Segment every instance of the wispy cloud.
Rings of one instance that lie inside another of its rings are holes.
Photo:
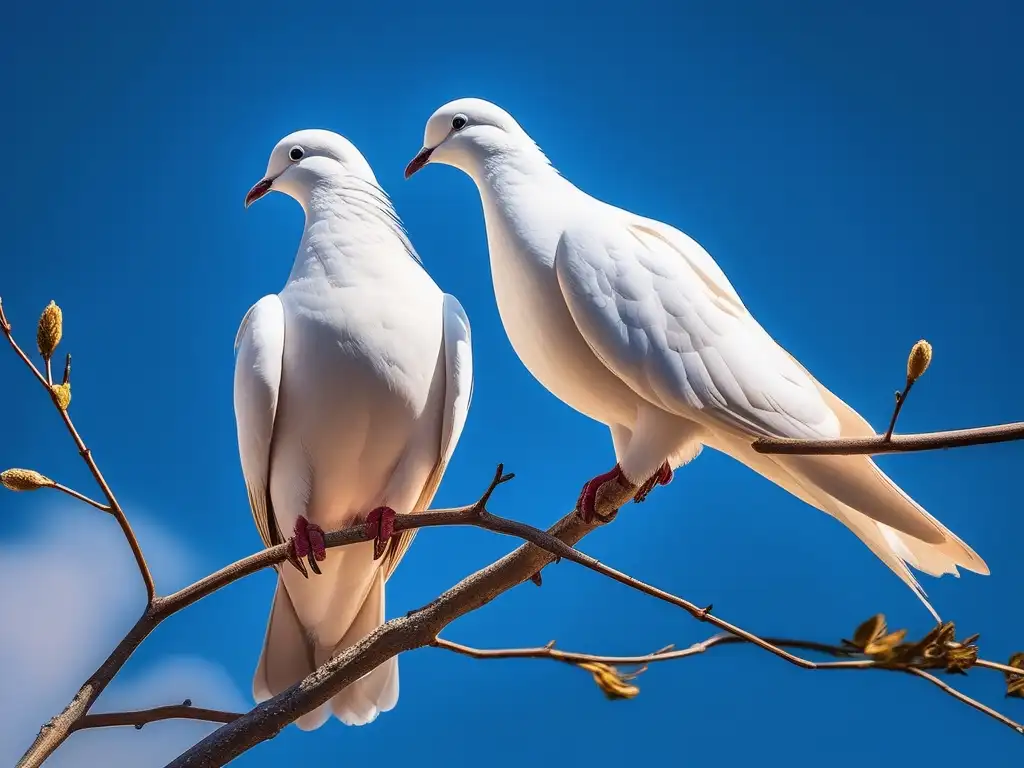
[[[0,688],[0,765],[13,765],[46,719],[59,712],[133,621],[141,607],[141,584],[131,555],[112,519],[93,517],[77,508],[39,515],[39,525],[31,535],[0,545],[0,669],[5,677]],[[220,666],[196,657],[171,657],[131,677],[116,680],[100,699],[103,711],[143,708],[181,702],[188,697],[210,708],[247,709],[247,702]],[[149,724],[141,732],[128,727],[75,733],[48,763],[56,767],[101,766],[108,768],[145,768],[163,765],[215,726],[192,722],[169,722]],[[187,550],[158,525],[142,520],[135,526],[151,566],[164,589],[179,586],[195,575],[196,567]],[[61,535],[51,538],[45,533],[59,529]]]

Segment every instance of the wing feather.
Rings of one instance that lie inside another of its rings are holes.
[[[663,230],[676,231],[662,225],[656,230],[646,219],[630,226],[614,219],[565,231],[559,243],[555,262],[558,279],[572,316],[589,345],[609,369],[643,397],[664,410],[748,437],[829,438],[839,436],[839,421],[821,397],[813,381],[751,317],[720,270],[702,248],[698,251],[707,258],[696,258],[688,251],[681,252]]]
[[[234,378],[234,403],[240,459],[254,521],[264,545],[269,547],[285,541],[276,523],[269,492],[270,460],[282,373],[285,330],[283,306],[277,294],[264,297],[249,309],[241,323],[235,340],[236,360]]]

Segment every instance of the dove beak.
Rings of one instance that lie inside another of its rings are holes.
[[[254,202],[264,196],[272,190],[273,183],[273,179],[264,178],[252,187],[246,195],[244,203],[246,209]]]
[[[424,147],[419,152],[410,162],[405,169],[405,178],[408,179],[428,164],[434,148],[428,148]]]

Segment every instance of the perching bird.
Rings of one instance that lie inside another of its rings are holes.
[[[265,296],[246,313],[237,334],[234,400],[240,457],[254,520],[266,547],[285,542],[284,531],[295,531],[289,541],[291,565],[282,565],[253,689],[257,701],[268,699],[303,679],[322,663],[362,639],[384,623],[384,585],[406,552],[414,531],[392,534],[395,513],[421,512],[429,506],[466,422],[472,387],[470,326],[460,303],[439,289],[422,267],[398,217],[365,159],[347,139],[324,130],[303,130],[283,138],[272,151],[265,176],[245,197],[246,206],[275,189],[295,199],[305,209],[305,229],[286,286],[277,294]],[[346,724],[364,725],[395,706],[399,693],[397,659],[391,658],[336,695],[331,701],[296,721],[301,730],[318,728],[333,714]],[[363,521],[376,532],[376,540],[324,551],[323,529],[340,529]],[[302,560],[306,558],[315,575],[308,577]]]
[[[958,574],[957,565],[982,574],[990,572],[981,558],[891,481],[868,456],[764,455],[750,447],[757,438],[836,438],[874,435],[874,431],[861,416],[818,382],[757,323],[712,257],[694,240],[674,228],[595,200],[562,177],[527,133],[500,107],[478,99],[461,99],[442,106],[428,119],[423,147],[406,168],[407,179],[431,161],[462,169],[477,185],[483,205],[493,282],[499,312],[513,348],[535,378],[566,404],[609,427],[618,464],[585,485],[576,506],[583,519],[592,520],[598,489],[609,482],[637,488],[638,502],[656,485],[669,482],[673,470],[695,458],[705,445],[728,454],[801,499],[843,522],[933,610],[907,564],[932,575]]]

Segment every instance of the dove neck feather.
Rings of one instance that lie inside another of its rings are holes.
[[[304,234],[291,275],[292,280],[318,273],[339,277],[348,272],[347,263],[371,253],[373,259],[383,262],[395,257],[419,262],[419,257],[412,245],[387,195],[375,182],[347,174],[318,180],[299,201],[306,214]]]

